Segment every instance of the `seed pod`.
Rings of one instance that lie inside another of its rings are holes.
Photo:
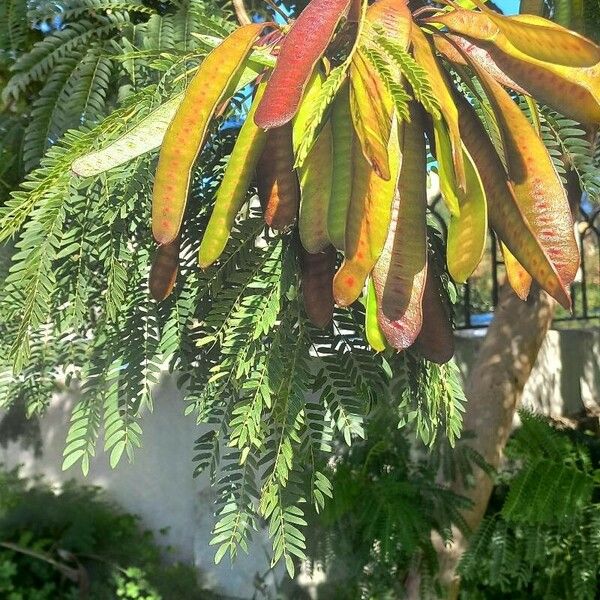
[[[304,94],[297,112],[292,122],[292,138],[294,154],[297,157],[299,149],[303,142],[307,129],[311,126],[311,122],[314,116],[315,108],[321,102],[320,95],[326,78],[321,64],[317,64],[306,86]]]
[[[422,326],[422,300],[427,268],[426,208],[427,204],[426,181],[426,152],[423,128],[419,111],[411,103],[411,122],[405,124],[402,148],[402,160],[397,195],[394,202],[390,227],[384,249],[373,270],[372,275],[379,305],[378,314],[379,324],[390,345],[399,351],[412,346]]]
[[[562,114],[583,123],[600,124],[600,67],[585,69],[567,67],[532,60],[521,54],[505,52],[499,48],[491,46],[487,49],[490,56],[497,65],[510,79],[515,81],[531,95],[541,102],[549,105]]]
[[[353,128],[350,124],[351,118],[349,100],[349,85],[347,81],[340,89],[333,103],[331,115],[332,149],[333,167],[331,196],[328,211],[328,236],[334,246],[339,250],[344,251],[345,245],[345,238],[346,220],[351,198],[352,188],[352,156],[355,139]]]
[[[377,352],[383,352],[387,346],[387,341],[378,321],[378,303],[373,280],[369,278],[367,283],[365,322],[365,333],[367,341],[372,348]]]
[[[316,327],[325,328],[331,321],[333,317],[334,303],[332,291],[332,284],[336,262],[336,250],[331,246],[327,246],[323,252],[312,254],[301,249],[301,277],[302,293],[305,310],[309,319]]]
[[[266,25],[262,23],[243,26],[236,30],[206,57],[187,88],[185,95],[166,133],[160,152],[158,165],[155,177],[152,210],[152,229],[156,241],[163,244],[173,241],[178,234],[184,214],[193,164],[204,143],[208,126],[218,106],[228,94],[228,89],[243,67],[244,60],[257,37]]]
[[[330,122],[326,121],[316,140],[302,164],[298,169],[300,190],[299,233],[302,244],[306,251],[310,253],[322,252],[329,244],[327,225],[328,210],[332,186],[332,135]],[[317,99],[325,77],[320,70],[316,70],[310,80],[298,112],[293,122],[293,142],[296,149],[306,131],[307,125],[314,110],[314,104]]]
[[[264,129],[269,129],[281,126],[289,122],[297,112],[307,83],[317,62],[321,58],[333,35],[340,18],[349,6],[350,0],[311,0],[287,33],[282,43],[276,65],[269,80],[265,93],[255,116],[255,123]]]
[[[458,283],[464,283],[477,267],[485,250],[488,224],[487,219],[487,205],[485,193],[481,179],[470,156],[465,150],[466,184],[466,193],[459,193],[460,212],[458,216],[451,215],[448,231],[447,248],[447,262],[450,275]]]
[[[180,239],[178,236],[174,241],[163,245],[159,246],[154,256],[149,276],[149,287],[151,296],[158,302],[162,301],[170,295],[176,282],[179,263],[179,257]]]
[[[440,105],[442,115],[446,123],[452,149],[452,157],[455,179],[459,189],[465,190],[466,179],[460,135],[458,124],[458,113],[451,88],[446,76],[437,59],[428,39],[419,27],[413,27],[411,31],[411,38],[413,45],[413,50],[415,58],[427,72],[432,90]],[[438,141],[436,137],[436,145]]]
[[[483,10],[479,12],[462,9],[455,10],[428,18],[429,22],[441,23],[458,34],[496,44],[504,49],[511,47],[520,53],[538,61],[573,67],[592,67],[600,61],[600,48],[588,39],[555,23],[544,18],[532,15],[522,15],[505,17],[482,6]]]
[[[532,278],[516,259],[504,244],[502,242],[500,245],[503,254],[506,276],[510,286],[519,298],[524,301],[527,300],[530,290],[532,282]]]
[[[519,93],[526,95],[530,95],[528,91],[523,88],[506,74],[493,59],[488,49],[469,40],[455,35],[447,34],[443,36],[436,34],[433,38],[434,44],[437,50],[453,63],[459,64],[465,66],[468,64],[462,53],[469,55],[471,59],[478,64],[492,76],[493,78],[504,86],[510,88]]]
[[[257,181],[259,198],[263,207],[265,220],[268,225],[277,230],[283,230],[292,225],[297,216],[299,201],[298,179],[293,167],[294,161],[292,146],[292,124],[288,124],[269,130],[263,152],[257,166]]]
[[[499,30],[512,46],[521,52],[538,60],[573,67],[581,67],[585,68],[597,65],[600,61],[600,47],[587,38],[552,21],[535,15],[527,15],[503,16],[484,7],[485,14],[497,25]]]
[[[135,158],[160,146],[166,131],[178,108],[183,98],[183,94],[179,94],[154,110],[134,127],[103,149],[86,154],[74,161],[71,168],[75,174],[85,177],[94,176],[126,163]]]
[[[566,193],[555,167],[545,146],[523,113],[505,90],[479,67],[473,64],[479,78],[493,107],[502,137],[509,179],[512,183],[517,201],[534,234],[544,249],[548,257],[554,265],[565,287],[573,281],[579,267],[579,250],[574,236],[573,221]]]
[[[435,155],[437,162],[437,167],[442,198],[452,217],[460,215],[459,190],[454,170],[452,154],[452,145],[448,129],[444,121],[440,119],[432,119],[434,148],[431,150]]]
[[[544,251],[519,207],[501,161],[471,105],[465,100],[458,97],[459,106],[459,121],[462,139],[468,152],[473,159],[482,181],[486,193],[488,212],[490,224],[500,238],[523,266],[545,290],[566,308],[570,309],[570,297],[555,268]]]
[[[394,123],[388,149],[391,177],[387,181],[380,178],[371,168],[366,161],[360,147],[356,143],[353,154],[353,170],[352,195],[347,218],[345,241],[345,259],[334,279],[334,296],[337,303],[342,306],[347,306],[353,303],[360,295],[367,277],[373,268],[384,247],[391,218],[391,208],[398,178],[401,157],[399,143],[398,126]]]
[[[236,217],[246,198],[247,191],[255,171],[256,165],[265,145],[266,133],[255,125],[253,116],[266,84],[262,83],[258,86],[256,94],[247,117],[241,129],[232,152],[221,183],[218,190],[213,211],[201,242],[199,253],[199,263],[201,268],[206,268],[218,259],[224,250]]]
[[[367,161],[378,176],[389,181],[391,175],[388,154],[388,146],[392,124],[393,102],[388,90],[375,70],[359,50],[354,55],[350,69],[350,103],[352,119],[355,131],[364,155]]]
[[[404,49],[407,50],[409,45],[410,35],[413,24],[411,13],[409,9],[407,0],[379,0],[370,6],[367,11],[367,18],[369,22],[381,26],[385,31],[387,35],[394,38],[395,43],[399,44],[405,42]]]
[[[441,283],[430,268],[428,270],[422,302],[423,308],[423,325],[414,345],[415,349],[426,359],[439,364],[447,363],[454,354],[454,335],[450,319],[449,308],[441,293]]]
[[[521,15],[514,17],[504,17],[490,11],[478,12],[467,10],[455,10],[429,18],[428,21],[443,24],[455,33],[486,42],[486,47],[492,59],[503,72],[537,98],[552,106],[562,113],[584,123],[600,123],[600,48],[588,40],[545,19],[529,15]]]
[[[299,217],[299,233],[302,245],[310,253],[322,252],[329,244],[327,225],[329,203],[331,194],[333,173],[332,166],[332,137],[330,124],[326,122],[300,170],[300,181],[301,199]]]

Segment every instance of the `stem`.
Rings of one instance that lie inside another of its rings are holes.
[[[241,26],[246,25],[251,23],[252,21],[248,13],[243,0],[233,0],[233,7],[238,21]]]
[[[286,24],[289,22],[289,16],[284,13],[275,3],[273,0],[265,0],[266,3],[278,14],[283,18]]]

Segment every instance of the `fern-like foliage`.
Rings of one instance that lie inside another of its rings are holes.
[[[27,20],[27,4],[21,0],[7,0],[0,5],[0,48],[6,49],[16,53],[27,48],[30,35],[30,31]]]
[[[499,512],[492,511],[477,531],[460,565],[464,582],[462,595],[466,598],[496,597],[509,592],[512,598],[576,599],[585,600],[596,597],[600,575],[600,506],[597,501],[599,467],[592,459],[594,441],[588,436],[560,432],[554,429],[542,418],[521,412],[522,426],[508,444],[508,455],[513,460],[512,469],[501,475],[502,486],[507,486],[506,496]]]
[[[411,98],[402,85],[393,75],[389,64],[384,54],[374,48],[365,47],[361,50],[381,77],[394,103],[396,112],[399,118],[405,120],[409,119],[409,108],[408,103]]]
[[[380,27],[374,27],[375,34],[374,43],[379,46],[386,56],[388,61],[400,71],[409,84],[415,97],[434,118],[439,118],[440,112],[439,102],[433,93],[427,73],[422,66],[418,64],[414,58],[398,43],[385,34],[385,31]]]
[[[308,551],[313,564],[321,563],[327,574],[326,580],[318,589],[319,598],[331,599],[376,598],[407,598],[406,582],[412,569],[418,564],[423,578],[421,588],[423,597],[434,597],[440,592],[435,581],[437,561],[430,539],[432,529],[438,531],[444,538],[451,522],[457,522],[459,508],[467,506],[463,499],[436,485],[435,453],[424,452],[425,447],[421,443],[411,444],[410,439],[399,429],[391,407],[379,404],[366,426],[365,439],[356,441],[350,448],[341,450],[332,473],[333,497],[321,515],[312,517],[311,534],[308,539]]]

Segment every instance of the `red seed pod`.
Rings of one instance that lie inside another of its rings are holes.
[[[255,115],[255,123],[264,129],[269,129],[281,126],[289,122],[297,112],[307,83],[317,62],[321,58],[331,39],[340,19],[350,4],[350,0],[312,0],[302,12],[285,37],[280,49],[277,62],[267,85],[264,95]]]
[[[159,246],[154,256],[149,276],[149,287],[151,296],[159,302],[167,298],[171,293],[175,285],[179,263],[179,257],[180,239],[178,236],[174,241],[163,245]]]
[[[300,252],[302,294],[305,310],[309,319],[316,327],[323,328],[329,324],[333,318],[334,302],[332,285],[336,263],[336,250],[330,245],[322,252],[315,254],[310,254],[302,248]]]
[[[295,220],[297,215],[299,202],[299,186],[296,172],[293,167],[294,163],[292,144],[292,128],[290,123],[269,131],[263,152],[257,166],[257,177],[258,193],[264,213],[265,222],[273,228],[278,230],[287,229]]]

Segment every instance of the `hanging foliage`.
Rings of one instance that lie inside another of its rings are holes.
[[[36,3],[36,8],[10,0],[20,11],[0,11],[0,29],[12,32],[14,63],[3,97],[10,104],[32,95],[36,99],[21,120],[2,116],[1,156],[10,144],[22,146],[26,178],[0,208],[0,240],[18,237],[0,298],[0,406],[24,399],[28,415],[42,413],[63,375],[80,383],[81,395],[73,410],[62,465],[88,471],[102,437],[112,466],[141,446],[141,412],[152,408],[153,391],[165,364],[176,374],[188,415],[202,425],[194,456],[196,473],[208,472],[217,492],[215,537],[216,559],[247,549],[252,531],[265,518],[273,541],[273,561],[283,560],[291,574],[303,554],[306,504],[320,511],[332,490],[326,474],[336,432],[347,444],[364,435],[364,419],[374,401],[393,405],[399,426],[410,425],[426,444],[433,444],[440,429],[453,444],[461,429],[462,394],[455,365],[441,365],[453,357],[452,300],[454,285],[469,278],[481,258],[489,225],[502,244],[510,283],[524,299],[534,281],[568,309],[570,286],[580,263],[562,180],[566,161],[590,196],[600,196],[597,149],[587,136],[587,126],[600,123],[600,50],[591,41],[541,18],[500,16],[486,8],[466,9],[443,3],[411,12],[405,0],[349,1],[312,0],[296,21],[281,27],[268,21],[235,28],[200,0],[164,1],[157,10],[137,0],[74,0]],[[427,170],[436,164],[442,195],[451,217],[447,239],[427,221]],[[11,15],[26,15],[32,26],[53,22],[59,11],[63,25],[27,49]]]

